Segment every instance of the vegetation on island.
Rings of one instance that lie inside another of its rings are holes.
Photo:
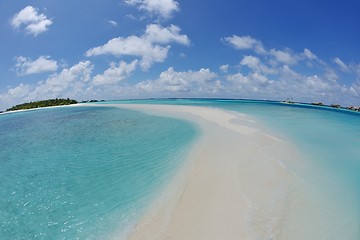
[[[80,103],[92,103],[101,102],[105,102],[105,100],[96,100],[92,99],[94,100],[85,100]]]
[[[26,103],[20,104],[12,107],[6,110],[6,111],[25,110],[29,109],[45,107],[54,106],[58,106],[74,104],[79,103],[75,100],[69,99],[70,98],[65,99],[59,98],[55,98],[57,99],[52,99],[37,101]]]
[[[348,110],[360,112],[360,107],[351,106],[345,107],[344,107],[339,104],[332,104],[328,105],[324,104],[321,102],[303,103],[299,102],[295,102],[291,101],[291,98],[287,98],[284,102],[283,100],[282,103],[291,104],[308,104],[317,106],[333,108],[342,109],[346,109]]]

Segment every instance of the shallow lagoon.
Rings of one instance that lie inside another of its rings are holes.
[[[133,224],[163,185],[182,163],[182,158],[198,133],[192,124],[172,119],[150,116],[135,112],[115,108],[89,107],[73,107],[75,108],[49,109],[0,116],[1,142],[0,158],[2,163],[0,171],[1,187],[1,237],[15,239],[52,236],[52,238],[70,238],[90,239],[107,238],[112,231],[120,226],[125,230]],[[284,213],[281,232],[282,239],[358,239],[360,235],[360,139],[360,114],[345,111],[283,104],[271,102],[224,100],[188,100],[165,100],[121,101],[117,103],[140,103],[194,105],[219,108],[248,114],[255,117],[257,121],[270,131],[295,144],[303,154],[301,165],[279,158],[296,176],[302,193],[294,194],[288,212]],[[300,202],[296,202],[297,196],[306,196],[303,207],[304,211],[298,212]],[[137,162],[130,159],[142,159]]]
[[[198,132],[190,123],[174,119],[150,116],[136,112],[114,108],[92,107],[65,107],[67,108],[45,109],[4,115],[0,116],[0,157],[1,161],[0,176],[0,239],[108,239],[114,229],[127,228],[139,217],[145,207],[182,162],[182,157]]]

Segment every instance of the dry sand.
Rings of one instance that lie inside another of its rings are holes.
[[[288,200],[294,176],[286,167],[285,161],[296,158],[296,150],[288,143],[268,133],[247,115],[211,108],[189,106],[124,104],[114,106],[155,114],[185,119],[193,122],[201,128],[201,137],[189,155],[187,163],[164,193],[135,227],[127,239],[134,240],[176,240],[263,239],[278,239],[281,235],[281,227],[283,216],[288,205]]]

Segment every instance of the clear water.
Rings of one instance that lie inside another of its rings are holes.
[[[54,109],[0,116],[0,239],[32,239],[36,237],[43,239],[84,239],[108,239],[114,229],[121,227],[126,228],[139,217],[149,202],[182,162],[182,157],[196,137],[197,133],[196,128],[189,123],[172,119],[150,116],[135,112],[107,107],[78,107],[74,108]],[[142,103],[188,105],[215,107],[247,114],[255,117],[258,122],[295,144],[302,154],[301,164],[283,159],[288,168],[296,174],[298,181],[289,206],[283,216],[280,233],[274,237],[269,235],[268,239],[360,239],[360,113],[316,107],[280,104],[275,102],[199,99],[171,99],[169,100],[144,100],[109,102],[113,103]]]
[[[106,107],[75,107],[71,108],[47,109],[0,116],[0,239],[109,239],[113,231],[127,228],[139,217],[146,206],[182,163],[183,156],[197,135],[197,129],[190,123],[169,118],[150,116],[128,110]]]
[[[262,123],[281,134],[295,144],[302,154],[301,163],[290,161],[282,160],[292,172],[296,174],[297,184],[293,190],[298,192],[293,193],[288,212],[284,214],[279,239],[360,239],[360,113],[308,106],[300,106],[275,103],[262,103],[250,102],[245,104],[224,103],[223,108],[247,113],[254,116]]]
[[[271,102],[244,100],[184,99],[166,99],[164,100],[150,100],[134,101],[141,103],[192,105],[210,107],[216,107],[228,110],[235,111],[251,115],[262,125],[284,138],[294,143],[302,155],[300,162],[289,159],[280,159],[296,176],[297,184],[294,188],[287,211],[283,214],[279,232],[274,239],[360,239],[360,113],[343,110],[305,105],[293,105]]]

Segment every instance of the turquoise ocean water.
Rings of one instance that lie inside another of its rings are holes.
[[[0,222],[1,226],[0,239],[31,239],[37,237],[41,239],[87,239],[107,239],[114,229],[127,228],[141,215],[146,206],[182,163],[181,159],[199,134],[195,126],[187,122],[161,117],[150,116],[136,112],[109,107],[76,107],[70,108],[48,109],[0,116]],[[215,107],[247,114],[252,116],[262,125],[294,143],[302,154],[301,165],[281,159],[296,176],[306,198],[297,203],[295,193],[293,204],[283,216],[281,239],[360,239],[360,113],[301,105],[289,105],[273,102],[239,100],[173,99],[169,100],[118,101],[109,103],[143,103],[189,105]]]
[[[255,118],[258,123],[284,139],[294,143],[301,153],[301,159],[279,159],[290,171],[296,175],[297,182],[293,193],[284,193],[290,195],[290,204],[287,211],[282,216],[279,232],[280,239],[360,239],[360,113],[330,108],[299,104],[285,104],[277,102],[248,100],[198,99],[169,99],[167,100],[139,100],[134,102],[143,103],[189,105],[220,108],[250,115]],[[273,154],[270,148],[268,153]]]
[[[189,123],[174,119],[150,116],[135,112],[117,108],[91,107],[76,107],[72,108],[57,108],[10,114],[0,116],[0,239],[109,239],[114,231],[125,230],[141,215],[144,208],[158,192],[162,185],[168,181],[175,169],[181,165],[183,156],[196,136],[197,130]]]

